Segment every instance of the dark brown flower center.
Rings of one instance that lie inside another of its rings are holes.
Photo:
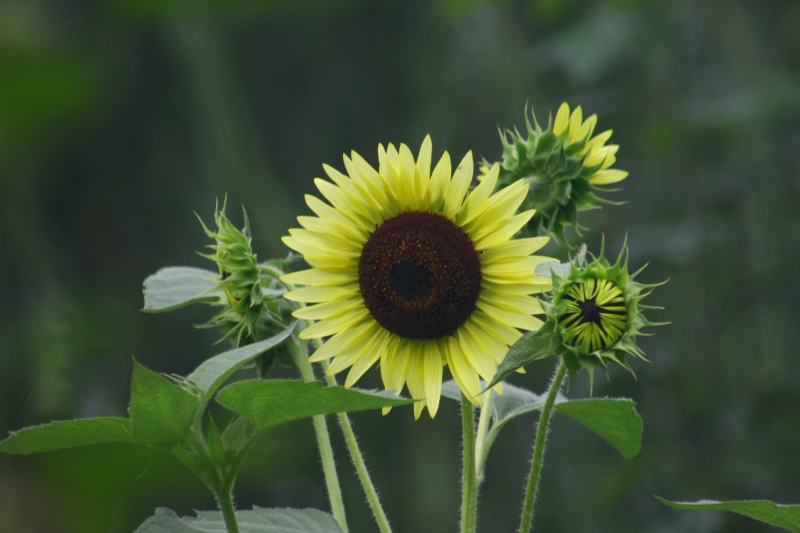
[[[482,276],[479,257],[469,236],[444,215],[419,212],[407,212],[390,219],[379,226],[363,247],[359,268],[359,284],[367,308],[378,323],[391,332],[409,339],[435,339],[454,334],[469,318],[474,310],[480,293]]]

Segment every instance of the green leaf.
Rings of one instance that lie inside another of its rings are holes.
[[[145,279],[144,284],[144,298],[145,302],[143,312],[162,312],[174,310],[195,303],[205,303],[217,301],[224,296],[222,291],[216,290],[218,283],[215,278],[219,278],[219,274],[208,270],[190,267],[166,267]]]
[[[183,440],[188,430],[198,403],[198,398],[158,373],[152,372],[134,361],[134,368],[131,391],[131,400],[129,411],[132,423],[132,433],[137,443],[156,445],[171,445]]]
[[[245,417],[240,416],[232,420],[221,436],[225,448],[229,450],[238,450],[242,448],[247,441],[248,437],[249,422]]]
[[[556,405],[555,410],[572,418],[597,434],[619,451],[626,458],[632,458],[640,452],[643,427],[642,419],[635,410],[635,402],[628,399],[593,398],[593,399],[570,400]]]
[[[241,510],[236,512],[241,533],[342,533],[342,530],[332,515],[315,509],[269,509],[254,507],[253,510]],[[227,531],[221,512],[197,512],[197,517],[178,517],[172,510],[158,507],[154,516],[147,519],[134,533],[226,533]]]
[[[703,500],[696,502],[674,502],[655,496],[658,500],[667,505],[677,509],[707,511],[730,511],[772,525],[777,526],[796,533],[800,533],[800,505],[780,505],[770,501],[762,500],[730,501],[723,502],[707,500]]]
[[[282,332],[265,340],[225,352],[209,359],[204,362],[187,377],[186,381],[190,382],[197,388],[201,398],[200,406],[204,406],[224,382],[238,369],[255,358],[262,353],[284,341],[292,332],[297,322],[294,322]]]
[[[411,403],[415,400],[397,397],[393,393],[370,391],[337,387],[323,387],[321,382],[304,383],[298,380],[250,380],[236,383],[225,388],[216,397],[217,402],[225,407],[246,417],[255,425],[258,432],[286,422],[315,415],[365,410],[404,405]]]
[[[538,359],[541,359],[549,355],[549,347],[550,339],[549,335],[539,335],[536,333],[530,333],[525,335],[512,345],[498,369],[491,383],[486,386],[487,389],[502,381],[512,373],[526,364]]]
[[[207,436],[207,441],[211,457],[217,464],[223,464],[225,459],[225,447],[221,436],[217,426],[211,414],[209,412],[209,418]]]
[[[496,433],[511,420],[521,415],[535,411],[541,410],[545,403],[546,395],[537,395],[527,390],[505,383],[503,385],[504,395],[495,394],[493,401],[493,422],[490,432]],[[556,406],[555,409],[558,410],[558,404],[571,401],[559,393],[555,401]]]
[[[568,416],[594,432],[614,447],[626,458],[634,457],[640,451],[643,426],[642,418],[635,411],[633,400],[597,398],[572,400],[559,394],[556,399],[554,410]],[[546,395],[537,395],[527,390],[503,383],[504,395],[495,394],[492,406],[492,424],[487,436],[491,444],[504,425],[517,416],[540,410],[545,403]],[[442,396],[459,401],[462,393],[454,380],[443,383]]]
[[[122,418],[109,417],[50,422],[43,425],[30,427],[11,433],[8,438],[0,442],[0,452],[12,454],[27,454],[58,450],[88,445],[120,443],[135,443],[131,430],[131,420]]]

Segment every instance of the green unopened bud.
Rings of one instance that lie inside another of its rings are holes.
[[[527,226],[532,235],[544,231],[565,241],[564,230],[565,226],[574,226],[578,233],[586,228],[577,223],[579,211],[598,208],[600,203],[615,203],[599,197],[597,193],[610,191],[603,186],[618,182],[628,176],[627,172],[610,168],[615,162],[618,145],[605,145],[612,135],[611,129],[593,136],[598,116],[593,115],[584,121],[580,105],[571,114],[568,104],[562,103],[554,122],[551,115],[546,130],[541,128],[532,112],[533,124],[526,118],[526,136],[515,130],[500,133],[504,151],[497,188],[503,188],[519,180],[525,180],[530,186],[528,195],[520,210],[537,209]],[[492,165],[485,161],[482,169],[484,176]]]
[[[219,302],[226,308],[212,318],[204,327],[219,327],[225,331],[223,338],[232,337],[236,347],[266,338],[284,327],[280,307],[283,301],[282,295],[285,291],[274,288],[272,282],[277,282],[274,276],[264,276],[252,249],[249,220],[244,210],[244,226],[240,231],[225,215],[226,201],[220,209],[216,207],[214,218],[218,230],[212,231],[200,220],[207,235],[215,240],[215,244],[207,246],[215,253],[200,255],[215,262],[220,273],[217,289],[224,291],[227,301]]]
[[[642,299],[649,294],[653,288],[664,283],[650,284],[637,283],[634,279],[643,269],[629,275],[627,246],[624,246],[616,262],[611,265],[604,256],[604,246],[597,258],[588,264],[583,250],[569,263],[553,270],[553,291],[542,304],[547,316],[547,321],[540,333],[551,335],[550,352],[563,356],[572,376],[582,369],[589,371],[592,383],[594,370],[600,367],[606,368],[609,362],[618,363],[633,373],[626,359],[627,354],[644,359],[644,353],[636,344],[636,335],[643,335],[642,328],[661,324],[648,321],[643,314],[643,309],[659,309],[641,303]]]

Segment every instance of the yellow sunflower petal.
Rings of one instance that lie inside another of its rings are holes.
[[[560,136],[566,131],[569,125],[570,114],[569,105],[565,102],[560,106],[556,116],[555,121],[553,128],[553,132],[555,135]]]

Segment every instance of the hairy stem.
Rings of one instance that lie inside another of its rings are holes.
[[[330,438],[325,415],[317,415],[312,417],[321,457],[332,513],[341,527],[344,533],[348,533],[345,511]],[[292,338],[291,342],[295,356],[296,363],[300,371],[303,380],[308,383],[316,380],[307,352],[307,344],[303,342],[297,342]]]
[[[530,473],[527,485],[522,516],[519,533],[530,533],[531,529],[535,500],[540,478],[549,424],[556,398],[563,382],[566,372],[566,364],[562,358],[551,383],[546,400],[541,412],[537,430]]]
[[[372,482],[347,413],[343,412],[338,414],[339,423],[345,437],[347,447],[370,506],[381,533],[392,533],[387,517],[382,507],[376,490]],[[325,373],[328,386],[338,386],[335,376],[327,374],[329,365],[327,361],[322,361],[321,365]],[[304,352],[304,360],[308,367],[307,373],[310,377],[308,380],[303,373],[303,379],[307,381],[315,379],[308,357],[307,346]],[[277,278],[283,273],[268,266],[264,265],[262,271]],[[345,533],[347,532],[347,527],[344,521],[344,510],[342,504],[342,519],[341,523]],[[282,282],[290,292],[295,289],[294,284]],[[323,344],[320,339],[313,339],[317,349]]]
[[[484,393],[484,403],[480,411],[477,435],[476,448],[475,456],[477,481],[479,487],[483,480],[483,474],[486,460],[491,443],[487,439],[487,435],[492,414],[494,390],[490,389]]]
[[[462,393],[461,403],[462,409],[463,443],[463,465],[462,486],[461,533],[475,533],[477,517],[477,493],[476,456],[476,439],[474,413],[473,405],[469,401]]]
[[[229,484],[225,484],[227,485],[214,493],[223,516],[226,527],[227,533],[239,533],[240,530],[238,525],[232,494],[232,486]]]

